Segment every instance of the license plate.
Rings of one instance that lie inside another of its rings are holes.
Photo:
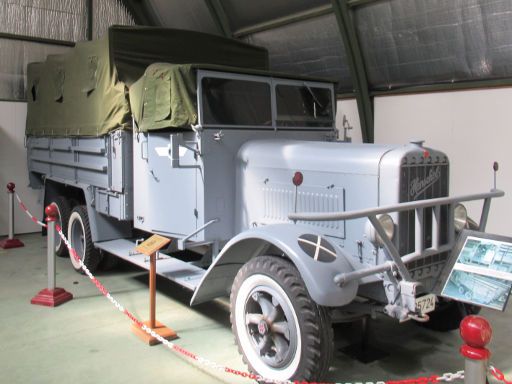
[[[425,314],[431,312],[435,310],[436,297],[437,296],[433,294],[429,294],[416,298],[416,307],[419,313],[421,314]]]

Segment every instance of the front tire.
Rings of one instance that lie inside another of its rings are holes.
[[[240,352],[250,371],[267,379],[308,381],[321,380],[328,370],[333,355],[333,332],[328,310],[324,307],[318,306],[311,298],[298,271],[292,263],[280,257],[262,256],[251,260],[242,267],[235,278],[230,296],[232,329]]]
[[[94,246],[92,239],[89,221],[86,208],[84,205],[77,205],[72,211],[70,215],[68,227],[68,239],[72,247],[84,264],[91,272],[95,272],[101,259],[101,256],[99,252]],[[74,269],[78,272],[83,273],[79,262],[70,255],[70,259]]]

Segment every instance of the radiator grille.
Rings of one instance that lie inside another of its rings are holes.
[[[400,176],[400,202],[406,202],[448,196],[449,190],[449,167],[447,159],[443,157],[428,158],[428,162],[420,156],[405,158],[402,164]],[[415,249],[415,210],[399,212],[398,235],[398,248],[401,255],[412,253]],[[437,255],[431,256],[407,264],[408,269],[418,278],[430,276],[437,274],[449,255],[444,253]],[[424,248],[432,247],[432,208],[426,208],[423,213],[424,217],[423,229],[424,233]],[[448,206],[441,207],[440,240],[440,245],[448,243]]]

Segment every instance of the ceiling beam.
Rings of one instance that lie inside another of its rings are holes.
[[[455,82],[444,82],[419,85],[407,85],[391,88],[380,88],[370,90],[370,97],[380,97],[400,95],[411,95],[424,93],[445,92],[450,92],[470,90],[477,90],[503,88],[512,88],[512,78],[502,78],[498,79],[466,80]],[[346,93],[339,93],[336,95],[338,100],[349,99],[354,99],[356,94],[349,92]]]
[[[374,3],[382,0],[348,0],[348,6],[351,7],[357,7],[365,5],[370,3]]]
[[[207,6],[211,16],[219,31],[223,35],[230,38],[233,37],[233,32],[232,34],[230,23],[224,8],[220,0],[204,0]]]
[[[374,128],[373,103],[370,96],[367,76],[363,57],[357,36],[357,34],[352,17],[352,11],[348,4],[348,0],[331,0],[332,6],[335,14],[339,29],[342,38],[354,88],[355,98],[356,96],[363,141],[371,143],[374,141]]]
[[[87,22],[87,40],[92,40],[93,38],[93,0],[87,0],[86,2]]]
[[[0,39],[7,39],[12,40],[25,41],[35,43],[64,46],[74,47],[76,42],[70,41],[45,38],[33,36],[21,35],[9,33],[0,32]]]
[[[140,0],[120,0],[125,7],[131,15],[137,25],[150,26],[162,26],[157,16],[148,1]]]
[[[512,87],[512,78],[503,78],[499,79],[466,80],[457,82],[449,82],[429,84],[404,86],[394,88],[378,89],[371,91],[372,96],[387,96],[400,95],[424,93],[457,91],[468,90],[473,90],[495,88]]]
[[[304,11],[295,13],[282,17],[274,19],[236,30],[233,34],[237,38],[272,29],[298,22],[318,17],[329,14],[333,12],[332,6],[330,4],[317,7]]]

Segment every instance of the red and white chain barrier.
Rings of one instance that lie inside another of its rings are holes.
[[[19,196],[15,191],[14,193],[16,198],[18,202],[20,207],[28,216],[34,223],[39,225],[44,228],[48,227],[47,226],[46,224],[40,221],[34,216],[31,214]]]
[[[505,377],[504,373],[500,370],[492,365],[490,365],[489,368],[490,373],[499,381],[500,381],[506,384],[512,384],[512,380],[507,380]]]
[[[268,379],[256,374],[248,372],[236,370],[197,355],[175,344],[159,335],[139,320],[110,294],[106,288],[90,271],[83,263],[62,231],[62,228],[56,224],[56,229],[63,242],[65,243],[71,256],[79,263],[80,267],[98,289],[111,303],[115,308],[126,316],[141,329],[156,339],[172,351],[193,361],[198,364],[223,373],[229,373],[239,377],[276,384],[363,384],[363,382],[359,383],[325,383]],[[451,382],[464,379],[464,371],[459,371],[454,373],[445,373],[441,376],[434,375],[427,377],[422,377],[400,380],[395,380],[379,381],[375,382],[365,381],[364,384],[423,384],[443,382]],[[16,192],[15,195],[19,203],[20,208],[28,215],[33,222],[43,227],[48,225],[38,220],[30,213]],[[512,384],[512,381],[507,381],[500,370],[491,365],[489,370],[494,377],[506,384]]]

